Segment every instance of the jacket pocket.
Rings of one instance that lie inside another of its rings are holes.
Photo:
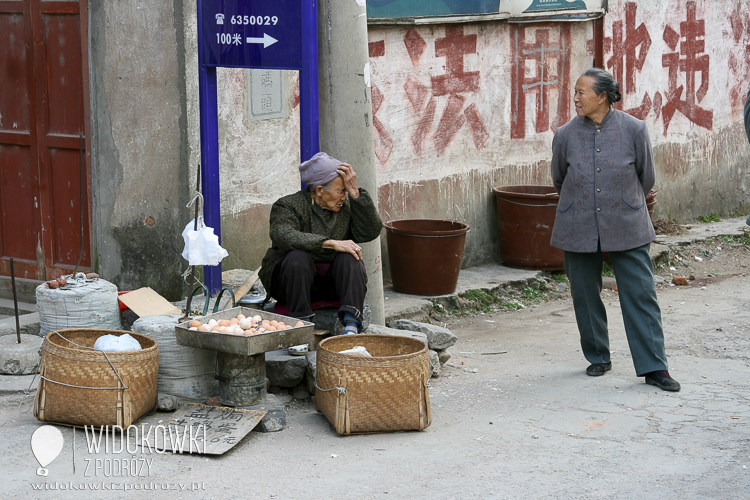
[[[623,169],[622,176],[622,200],[630,209],[637,210],[641,208],[645,205],[645,197],[642,186],[639,181],[636,173],[635,168]]]
[[[564,209],[560,209],[560,205],[558,202],[557,212],[560,213],[564,213],[568,211],[572,206],[574,203],[575,202],[570,202]]]
[[[638,210],[642,208],[645,204],[645,200],[640,200],[631,204],[627,200],[623,198],[622,201],[629,207],[634,210]]]

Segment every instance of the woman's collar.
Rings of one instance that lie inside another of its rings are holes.
[[[615,108],[610,105],[610,106],[607,113],[600,123],[599,127],[603,127],[611,118],[614,114]]]
[[[610,105],[607,113],[602,120],[598,126],[591,118],[587,117],[589,116],[584,117],[588,125],[595,128],[599,128],[604,127],[607,122],[610,121],[611,117],[615,114],[615,108]]]

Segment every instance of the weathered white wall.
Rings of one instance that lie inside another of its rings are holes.
[[[748,85],[750,30],[750,4],[746,1],[680,1],[656,0],[649,2],[610,0],[610,14],[606,17],[605,28],[606,69],[612,72],[621,83],[624,98],[622,107],[648,122],[658,170],[657,186],[664,189],[658,196],[657,215],[673,217],[682,221],[694,220],[698,215],[713,212],[731,213],[737,211],[744,213],[749,210],[748,189],[750,185],[750,152],[742,123],[742,109]]]
[[[580,73],[592,66],[594,53],[594,22],[516,24],[490,20],[482,23],[421,26],[371,26],[369,31],[375,141],[380,207],[394,217],[454,218],[456,204],[472,227],[466,242],[465,267],[498,259],[496,214],[491,186],[518,184],[549,184],[548,167],[554,130],[575,115],[571,90]],[[748,209],[748,147],[740,120],[749,66],[747,46],[750,42],[750,4],[747,0],[727,2],[655,0],[647,3],[612,0],[604,23],[606,68],[622,81],[625,109],[648,121],[657,162],[659,194],[656,215],[688,221],[703,213],[740,211]],[[267,220],[271,202],[299,187],[299,115],[294,72],[288,78],[288,118],[249,123],[244,71],[225,69],[219,71],[222,214],[223,240],[231,255],[224,267],[257,267],[268,245]],[[190,171],[199,164],[197,77],[197,49],[195,41],[195,10],[187,9],[185,27]],[[701,72],[684,71],[686,59],[705,65],[706,91],[700,90]],[[691,45],[684,36],[700,32],[701,21],[705,33]],[[676,56],[684,63],[670,73],[668,61]],[[685,24],[689,10],[694,11],[697,24]]]
[[[473,229],[467,237],[464,266],[495,260],[497,253],[497,225],[491,187],[512,184],[548,184],[548,167],[553,129],[568,120],[572,113],[570,75],[579,73],[591,65],[591,58],[586,51],[586,40],[592,37],[592,23],[510,24],[502,22],[421,27],[373,27],[370,31],[376,152],[379,160],[380,205],[395,218],[452,218],[462,213]]]

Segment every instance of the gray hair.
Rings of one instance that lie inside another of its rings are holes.
[[[609,104],[619,102],[622,98],[620,91],[620,87],[611,74],[604,70],[599,68],[592,68],[585,71],[581,76],[586,76],[594,79],[594,83],[592,87],[596,95],[599,95],[606,92]]]

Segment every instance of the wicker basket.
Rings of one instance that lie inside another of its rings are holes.
[[[324,414],[340,435],[360,433],[387,432],[410,430],[423,430],[431,424],[431,417],[427,384],[430,376],[430,364],[427,346],[421,341],[407,337],[365,334],[330,337],[321,342],[317,352],[316,409]],[[338,353],[356,346],[364,346],[373,357],[367,358]]]
[[[41,379],[34,406],[34,416],[41,421],[78,426],[88,425],[93,426],[118,425],[125,428],[145,414],[155,409],[157,401],[158,348],[157,342],[147,336],[131,332],[103,329],[65,329],[51,332],[46,336],[41,349]],[[122,335],[127,333],[140,342],[142,350],[138,351],[104,353],[92,349],[96,339],[105,334]]]

